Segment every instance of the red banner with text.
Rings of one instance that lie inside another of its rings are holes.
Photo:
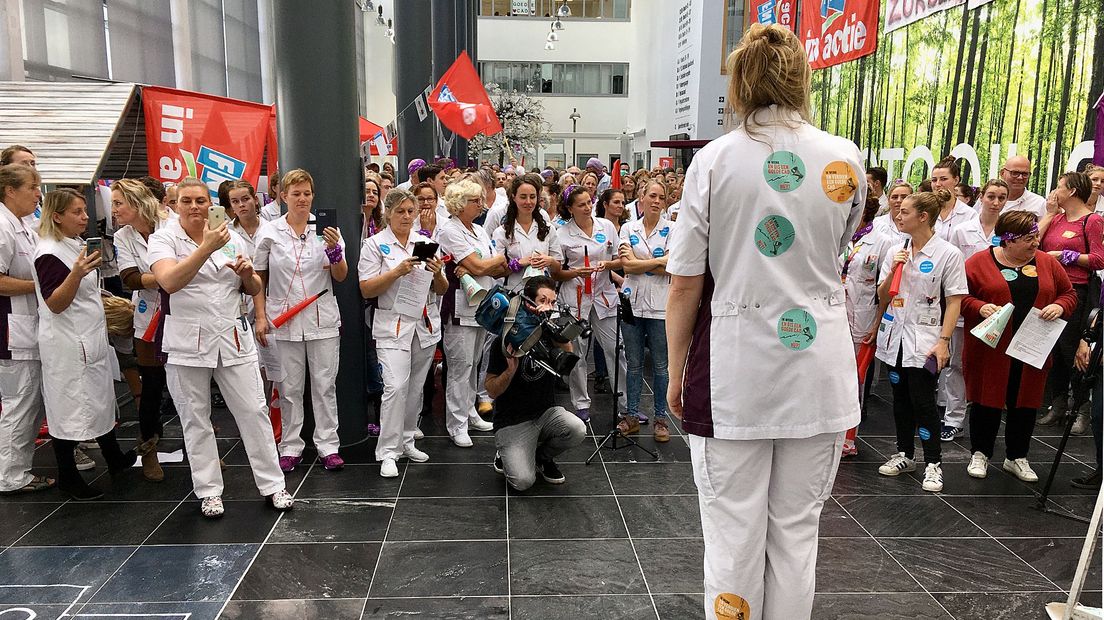
[[[225,180],[245,179],[256,186],[269,136],[272,106],[159,87],[144,87],[142,91],[150,175],[164,182],[178,182],[189,175],[201,179],[216,193],[218,185]]]
[[[824,68],[854,60],[873,53],[877,46],[877,32],[880,6],[878,0],[802,0],[802,20],[800,35],[804,43],[811,67],[815,69]]]
[[[798,0],[750,0],[748,15],[752,15],[756,22],[765,25],[779,24],[796,33],[797,10]]]

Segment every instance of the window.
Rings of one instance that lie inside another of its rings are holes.
[[[479,4],[479,15],[489,17],[515,17],[547,19],[557,15],[560,8],[565,2],[561,0],[529,0],[525,9],[513,14],[514,0],[481,0]],[[626,20],[630,19],[631,0],[567,0],[566,3],[570,11],[569,19],[611,19]]]
[[[600,96],[627,96],[628,63],[540,63],[493,61],[482,61],[479,72],[489,81],[497,84],[505,90],[514,90],[525,93],[553,95]]]

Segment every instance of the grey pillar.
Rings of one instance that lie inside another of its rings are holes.
[[[432,65],[434,82],[438,81],[457,58],[462,50],[467,49],[475,64],[474,50],[469,48],[473,21],[471,8],[475,7],[475,3],[468,0],[457,2],[453,0],[432,0]],[[461,167],[466,165],[468,158],[468,142],[458,135],[454,141],[450,152],[441,155],[455,158]]]
[[[351,270],[345,281],[331,286],[341,310],[342,325],[340,367],[337,383],[340,433],[343,445],[363,439],[366,420],[364,314],[355,268],[359,258],[363,187],[358,144],[358,107],[354,29],[353,19],[361,18],[354,2],[343,0],[315,0],[307,11],[297,0],[274,0],[272,14],[275,55],[276,96],[281,172],[303,167],[314,177],[316,195],[315,208],[336,208],[338,224],[346,241],[345,256]]]
[[[402,0],[394,5],[395,53],[395,89],[398,118],[398,168],[403,169],[412,158],[422,158],[430,162],[436,153],[433,131],[434,117],[431,112],[425,121],[420,121],[414,105],[404,111],[432,82],[431,46],[425,35],[431,32],[430,0]]]

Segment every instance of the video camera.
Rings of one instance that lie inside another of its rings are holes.
[[[476,311],[475,320],[486,330],[497,336],[504,355],[516,357],[530,356],[533,362],[557,376],[561,377],[569,373],[579,360],[578,355],[563,350],[557,345],[568,343],[578,338],[588,338],[593,330],[587,321],[573,317],[566,306],[558,303],[552,311],[538,312],[532,310],[537,304],[519,291],[511,291],[496,284],[481,301]],[[506,350],[508,346],[512,347],[512,352]]]

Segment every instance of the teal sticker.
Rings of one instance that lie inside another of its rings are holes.
[[[991,244],[991,246],[996,247],[1000,247],[1001,237],[997,235],[993,235],[990,240]]]
[[[1002,269],[1001,273],[1005,280],[1010,282],[1016,280],[1019,274],[1016,270],[1010,269]]]
[[[637,235],[633,234],[628,237],[630,238],[629,239],[630,245],[634,246],[638,244],[639,242],[639,238]]]
[[[228,243],[221,248],[221,253],[228,258],[232,260],[237,259],[236,246],[232,243]]]
[[[782,216],[772,215],[763,219],[756,228],[754,237],[757,248],[764,256],[777,256],[785,252],[793,245],[795,233],[792,223]]]
[[[802,160],[795,153],[787,151],[775,151],[765,161],[763,171],[765,179],[768,185],[775,190],[784,193],[796,190],[802,183],[806,173],[806,169]]]
[[[923,260],[919,265],[919,270],[923,273],[928,274],[926,273],[931,273],[934,269],[934,265],[932,261],[928,260]]]
[[[815,340],[817,330],[816,321],[808,312],[802,309],[797,308],[786,311],[778,320],[777,333],[779,340],[791,350],[804,350],[810,347]]]
[[[599,233],[594,236],[594,239],[599,243],[603,243],[606,241],[606,237],[603,233]]]
[[[391,252],[391,248],[386,244],[382,244],[381,243],[380,248],[381,253],[385,255],[389,255]]]

